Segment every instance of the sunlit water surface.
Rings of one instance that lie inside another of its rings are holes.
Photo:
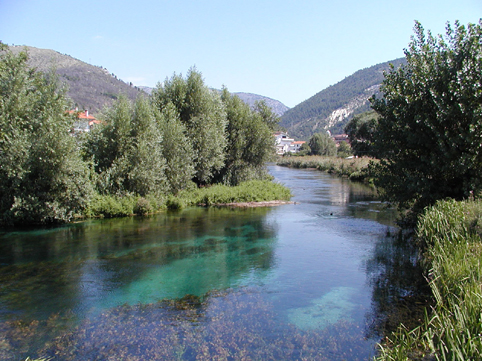
[[[373,319],[373,291],[366,266],[373,268],[375,247],[386,241],[394,229],[395,212],[376,200],[372,189],[313,170],[299,170],[270,166],[271,175],[291,189],[296,203],[272,208],[233,209],[229,208],[195,208],[173,213],[164,213],[151,217],[88,221],[56,228],[0,233],[0,360],[11,360],[41,356],[61,360],[84,360],[127,359],[138,360],[175,359],[270,359],[365,360],[373,356],[377,337],[368,331]]]

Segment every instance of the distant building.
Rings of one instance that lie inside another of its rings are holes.
[[[333,135],[332,137],[335,142],[338,147],[340,143],[344,142],[349,144],[348,134],[339,134],[337,135]]]
[[[306,143],[306,141],[295,141],[290,144],[290,148],[289,151],[293,153],[295,153],[299,152],[302,145]]]
[[[300,149],[303,144],[307,142],[303,141],[296,141],[292,138],[289,137],[287,133],[281,132],[278,132],[274,133],[276,148],[276,152],[278,155],[282,155],[289,152],[294,153],[299,152]]]
[[[294,139],[288,137],[287,133],[281,132],[278,132],[274,133],[276,149],[276,153],[279,155],[282,155],[288,152],[289,152],[291,143],[294,142]]]
[[[88,110],[83,111],[78,111],[78,109],[68,111],[69,114],[74,115],[77,119],[74,124],[72,131],[73,133],[88,132],[96,125],[102,123],[93,116],[89,114]]]

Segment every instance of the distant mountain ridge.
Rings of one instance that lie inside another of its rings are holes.
[[[125,95],[130,99],[134,100],[140,95],[146,95],[146,93],[139,88],[125,82],[119,79],[105,68],[88,64],[82,61],[50,49],[43,49],[27,46],[11,46],[9,47],[15,54],[26,49],[29,57],[28,62],[29,66],[43,72],[49,72],[52,68],[58,74],[60,81],[68,86],[68,95],[74,103],[73,106],[77,107],[81,110],[87,110],[92,113],[96,113],[102,110],[106,106],[111,106],[121,93]]]
[[[308,139],[312,134],[323,131],[329,130],[333,133],[342,133],[344,127],[349,120],[355,115],[368,111],[370,107],[368,99],[379,92],[379,87],[383,80],[383,72],[390,70],[390,63],[396,68],[405,63],[405,58],[401,58],[375,65],[358,71],[339,82],[321,91],[305,101],[290,109],[284,113],[281,119],[280,125],[287,129],[291,136],[300,139]]]
[[[256,101],[265,101],[267,105],[271,108],[274,113],[281,117],[284,113],[290,109],[290,108],[285,105],[279,101],[263,96],[255,94],[249,93],[240,92],[236,92],[231,94],[233,94],[237,96],[246,103],[250,106],[253,107]]]
[[[257,94],[241,92],[235,92],[230,94],[237,96],[251,107],[253,107],[256,101],[265,101],[267,105],[271,108],[274,113],[281,117],[286,111],[291,109],[279,101],[263,96]],[[139,88],[149,94],[155,89],[150,87],[140,86]]]

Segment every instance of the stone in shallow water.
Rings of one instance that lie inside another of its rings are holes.
[[[317,299],[311,301],[312,305],[305,307],[296,308],[288,310],[288,318],[290,322],[300,329],[307,330],[322,329],[330,325],[335,324],[342,320],[351,321],[350,314],[356,306],[351,300],[356,290],[350,287],[335,287],[328,293]]]

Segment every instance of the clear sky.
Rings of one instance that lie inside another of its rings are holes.
[[[94,65],[103,66],[126,82],[153,87],[175,73],[185,74],[193,65],[202,73],[207,85],[218,89],[224,85],[232,92],[248,92],[270,97],[292,107],[360,69],[401,57],[410,40],[415,20],[420,21],[425,28],[435,34],[445,33],[445,23],[459,20],[462,24],[477,23],[482,16],[482,0],[307,0],[215,0],[209,1],[161,0],[0,0],[0,40],[6,44],[25,45],[55,50]]]

